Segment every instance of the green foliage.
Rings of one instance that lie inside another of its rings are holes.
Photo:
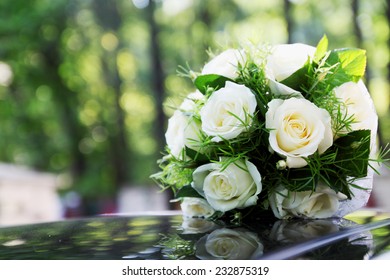
[[[309,86],[309,82],[308,77],[311,77],[314,70],[310,60],[308,60],[303,67],[295,72],[290,76],[281,82],[282,83],[287,86],[294,89],[301,91]]]
[[[192,173],[195,167],[193,160],[183,161],[173,158],[168,161],[167,159],[161,159],[160,164],[161,171],[152,175],[151,178],[154,180],[164,189],[172,188],[173,192],[175,193],[179,190],[184,186],[189,185],[192,181]]]
[[[328,50],[328,43],[329,45],[328,39],[326,35],[324,35],[318,43],[316,49],[316,51],[314,55],[314,62],[319,63],[321,60],[326,54]]]
[[[192,185],[187,185],[185,186],[184,186],[177,192],[176,197],[177,198],[192,197],[196,197],[203,198],[195,189],[190,186]]]
[[[206,75],[201,75],[197,77],[194,81],[194,84],[198,90],[204,94],[206,94],[207,90],[210,88],[217,90],[220,88],[224,87],[226,81],[231,81],[230,79],[219,75],[213,74],[210,74]]]
[[[370,148],[370,130],[359,130],[348,133],[347,135],[336,140],[334,143],[333,149],[336,154],[335,165],[342,170],[345,176],[349,176],[359,178],[365,177],[367,173],[368,163],[367,158],[369,158]]]
[[[195,245],[196,241],[192,240],[188,240],[182,236],[178,234],[174,234],[167,236],[163,236],[161,240],[157,246],[164,249],[164,256],[172,260],[195,259],[196,247]]]
[[[257,116],[261,119],[264,119],[265,114],[267,110],[267,104],[273,97],[270,91],[265,73],[263,67],[261,67],[265,65],[255,63],[254,58],[248,57],[245,65],[239,65],[238,69],[239,75],[236,82],[240,84],[243,84],[252,89],[256,96],[258,106],[261,116]],[[267,53],[263,50],[260,51],[265,52],[260,54],[260,56],[263,56]]]
[[[338,86],[348,81],[352,81],[357,82],[364,75],[366,66],[366,51],[361,49],[338,49],[330,52],[330,53],[325,62],[325,66],[332,65],[337,65],[331,74],[330,83],[332,87]]]

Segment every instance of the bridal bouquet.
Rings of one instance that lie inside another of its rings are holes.
[[[192,78],[195,90],[187,96],[169,120],[166,135],[166,153],[159,162],[162,171],[151,176],[164,188],[173,190],[182,207],[185,216],[196,217],[241,219],[245,216],[260,217],[267,211],[280,219],[292,217],[311,218],[324,218],[342,216],[365,205],[370,195],[374,168],[371,163],[381,161],[382,151],[376,160],[376,139],[378,118],[368,91],[362,80],[365,71],[366,57],[364,50],[351,48],[328,50],[328,39],[324,36],[316,47],[303,44],[285,44],[273,46],[261,45],[250,45],[237,49],[228,49],[212,57],[199,74],[189,70],[185,73]]]

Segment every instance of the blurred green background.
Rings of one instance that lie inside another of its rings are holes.
[[[104,199],[114,201],[119,189],[124,186],[149,186],[154,184],[148,177],[158,169],[156,162],[163,150],[166,119],[172,112],[165,104],[178,104],[183,96],[194,90],[190,80],[177,75],[178,67],[189,65],[194,71],[199,71],[208,58],[206,49],[217,50],[241,40],[264,41],[272,44],[299,42],[315,45],[324,34],[328,36],[331,48],[358,47],[367,49],[368,61],[366,80],[380,116],[380,137],[382,144],[390,141],[389,98],[389,5],[387,0],[330,0],[326,1],[306,0],[215,0],[211,1],[189,0],[1,0],[0,8],[0,161],[29,166],[38,170],[61,174],[63,183],[62,194],[73,190],[78,193],[85,205]],[[79,214],[86,215],[98,213],[101,209],[85,206]]]

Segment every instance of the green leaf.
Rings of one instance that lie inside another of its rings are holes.
[[[353,177],[357,178],[361,178],[367,176],[367,172],[369,159],[370,149],[370,130],[357,130],[359,131],[354,131],[338,139],[334,142],[334,149],[336,149],[337,154],[335,163],[336,167],[340,168],[344,175]]]
[[[316,51],[314,55],[314,61],[318,63],[325,55],[327,51],[328,47],[328,39],[326,35],[324,35],[319,42],[317,46]]]
[[[337,57],[337,59],[341,64],[342,69],[344,70],[347,75],[356,76],[362,77],[365,73],[366,61],[366,51],[361,49],[339,49],[331,52],[329,59],[330,61]]]
[[[185,149],[186,155],[195,161],[199,164],[206,163],[210,162],[210,160],[206,155],[199,153],[199,152],[192,149],[186,146]]]
[[[310,62],[310,59],[308,59],[304,66],[282,81],[280,82],[283,84],[297,91],[302,92],[303,88],[307,87],[308,80],[308,76],[309,76],[312,70],[312,66]]]
[[[180,188],[176,194],[176,198],[193,197],[204,198],[190,185],[186,185],[181,188]]]
[[[282,81],[281,83],[295,90],[302,92],[306,88],[310,88],[309,81],[309,77],[313,76],[314,72],[313,66],[309,57],[308,59],[302,68],[299,69],[291,75]],[[316,51],[314,57],[314,62],[319,62],[325,55],[327,51],[328,45],[328,40],[325,34],[317,45]]]
[[[232,80],[226,77],[214,74],[206,74],[208,75],[203,75],[199,76],[195,79],[194,83],[196,87],[201,93],[206,94],[206,92],[208,88],[212,88],[216,89],[223,88],[225,85],[226,81],[232,81]]]
[[[288,189],[291,191],[297,192],[302,191],[310,191],[314,190],[318,182],[318,175],[311,173],[313,172],[309,169],[311,168],[303,167],[305,168],[292,168],[288,170],[288,173],[285,179],[283,177],[284,182],[283,183],[286,187]]]
[[[352,81],[357,82],[364,75],[366,66],[366,51],[361,49],[338,49],[331,51],[329,56],[326,61],[326,65],[330,66],[338,64],[339,66],[334,69],[333,75],[329,81],[333,87],[338,86],[346,82]]]
[[[346,176],[342,176],[336,172],[325,172],[320,177],[322,181],[337,193],[340,192],[344,194],[350,199],[352,198],[352,193],[349,186]],[[336,169],[331,170],[335,171]]]

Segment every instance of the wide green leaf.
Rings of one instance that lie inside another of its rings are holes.
[[[186,155],[195,161],[199,164],[206,163],[208,163],[210,160],[207,156],[201,153],[186,146],[185,149]]]
[[[297,91],[302,92],[302,89],[307,87],[308,81],[308,76],[311,75],[312,66],[309,57],[308,59],[304,66],[282,81],[280,82],[283,84]]]
[[[326,61],[327,66],[339,65],[334,68],[333,72],[328,79],[329,83],[334,87],[338,86],[344,83],[351,81],[357,82],[360,78],[364,76],[366,65],[366,51],[361,49],[350,49],[346,48],[344,49],[340,49],[332,50],[329,56]]]
[[[345,175],[357,178],[361,178],[367,175],[368,164],[370,152],[370,130],[357,130],[359,131],[354,131],[338,139],[334,142],[334,148],[337,153],[336,158],[335,165],[342,170]]]
[[[351,199],[353,194],[351,191],[350,186],[348,183],[347,176],[343,175],[337,173],[337,169],[332,169],[332,172],[323,172],[321,175],[321,180],[337,193],[341,192],[342,193],[346,195],[349,199]]]
[[[193,197],[203,198],[195,189],[190,186],[192,185],[186,185],[181,188],[180,188],[176,194],[176,198]]]
[[[309,167],[304,167],[302,168],[292,168],[288,169],[288,172],[285,179],[284,178],[283,184],[288,190],[296,192],[303,191],[311,191],[314,189],[318,182],[318,174],[313,174]]]
[[[196,87],[201,93],[206,94],[206,92],[208,88],[212,88],[215,90],[221,88],[225,86],[226,81],[232,81],[232,80],[226,77],[214,74],[206,74],[208,75],[203,75],[199,76],[195,79],[194,83]]]

